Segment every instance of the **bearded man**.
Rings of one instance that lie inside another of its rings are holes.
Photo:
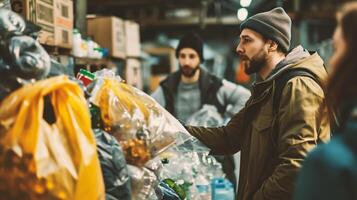
[[[323,65],[323,61],[317,53],[311,53],[299,46],[289,51],[291,36],[291,20],[282,7],[278,7],[269,11],[256,14],[249,18],[240,25],[240,42],[236,49],[241,61],[244,62],[245,72],[249,74],[256,74],[257,80],[252,86],[252,95],[242,110],[231,119],[225,127],[213,128],[186,126],[187,130],[210,148],[213,155],[231,155],[241,150],[241,163],[237,197],[238,200],[287,200],[292,199],[296,177],[306,156],[318,143],[328,141],[330,137],[330,127],[324,102],[325,97],[322,83],[327,78],[327,73]]]
[[[176,50],[176,56],[178,59],[180,67],[178,71],[171,74],[164,80],[160,84],[158,88],[151,96],[161,105],[167,109],[170,113],[184,123],[195,113],[202,109],[203,105],[210,105],[215,107],[222,118],[227,117],[231,118],[235,114],[243,108],[250,95],[249,90],[241,86],[215,76],[200,67],[200,64],[204,62],[203,49],[203,44],[202,39],[196,34],[191,32],[186,34],[181,38]],[[226,156],[215,157],[223,165],[223,170],[227,177],[232,183],[236,187],[235,163],[231,154]]]
[[[164,107],[174,116],[182,122],[186,123],[188,118],[201,109],[206,104],[215,106],[218,112],[223,116],[226,114],[228,105],[234,107],[237,112],[243,107],[250,96],[250,91],[243,87],[244,86],[237,85],[224,79],[221,79],[211,74],[199,66],[204,62],[203,49],[203,41],[197,34],[190,32],[182,37],[176,49],[176,56],[178,59],[180,67],[178,71],[171,74],[164,80],[160,84],[160,85],[151,95],[158,103]]]

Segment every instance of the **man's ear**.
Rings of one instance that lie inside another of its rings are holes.
[[[278,47],[278,45],[275,41],[271,40],[268,40],[267,42],[269,46],[268,51],[270,52],[277,51]]]

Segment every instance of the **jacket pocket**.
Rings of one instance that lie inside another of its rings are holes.
[[[267,133],[270,131],[267,131],[272,129],[273,116],[267,115],[261,114],[263,115],[259,115],[255,121],[253,123],[253,128],[255,132],[262,134]]]
[[[255,133],[257,138],[255,139],[264,141],[258,141],[263,145],[267,145],[267,150],[270,150],[278,148],[278,137],[276,132],[276,127],[274,127],[274,124],[276,119],[271,115],[264,114],[259,116],[253,125],[253,130]]]
[[[272,139],[272,122],[273,120],[271,116],[269,115],[260,114],[256,119],[256,120],[252,122],[252,130],[251,147],[251,151],[257,158],[264,159],[262,160],[267,159],[267,156],[270,157],[271,151],[274,145],[273,146]]]
[[[252,181],[251,186],[257,190],[263,182],[272,174],[276,163],[276,155],[275,146],[272,142],[272,134],[273,128],[272,124],[273,118],[269,115],[261,115],[257,119],[257,120],[252,123],[252,134],[250,151],[250,155],[249,176],[254,177],[251,181]]]

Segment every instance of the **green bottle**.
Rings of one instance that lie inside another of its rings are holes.
[[[100,108],[94,104],[90,102],[89,106],[91,117],[92,130],[93,129],[102,129],[102,131],[104,127],[103,125],[103,121],[102,121]]]

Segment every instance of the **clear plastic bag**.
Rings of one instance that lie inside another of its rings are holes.
[[[221,164],[217,162],[213,156],[208,155],[208,152],[202,152],[184,151],[180,150],[180,147],[174,147],[176,148],[171,148],[160,155],[161,159],[165,163],[162,168],[161,173],[161,179],[168,180],[173,183],[173,188],[179,195],[181,197],[185,196],[189,199],[196,199],[199,195],[196,190],[197,181],[199,180],[198,177],[203,177],[208,181],[216,177],[224,177]]]
[[[88,87],[91,94],[90,101],[100,107],[102,119],[104,123],[104,130],[116,137],[123,147],[128,163],[138,166],[143,166],[146,162],[159,154],[173,144],[179,145],[185,142],[187,139],[192,138],[184,127],[170,114],[148,95],[141,91],[123,82],[120,77],[116,77],[111,71],[106,70],[96,73],[95,80]]]
[[[2,183],[0,187],[1,199],[69,199],[73,200],[86,199],[104,199],[104,189],[102,175],[96,150],[96,143],[91,127],[89,113],[83,93],[78,85],[64,76],[60,76],[26,85],[12,93],[1,102],[0,107],[0,178]],[[44,103],[45,96],[50,98],[50,105],[54,112],[54,123],[47,122],[43,117],[48,105]]]
[[[182,200],[175,191],[171,188],[170,188],[168,184],[163,181],[161,181],[157,189],[158,191],[159,189],[160,195],[161,198],[158,199],[167,200]]]
[[[216,107],[212,105],[206,105],[208,104],[204,105],[203,106],[200,110],[196,112],[187,120],[187,124],[193,126],[216,127],[221,126],[222,126],[224,122],[224,121],[221,115],[218,111]]]
[[[157,188],[159,184],[159,182],[155,174],[150,170],[144,167],[137,167],[132,165],[128,165],[129,175],[131,179],[132,185],[132,199],[135,200],[157,200],[158,198],[155,191],[155,188]]]
[[[163,166],[161,159],[158,157],[155,158],[149,161],[145,164],[145,167],[151,171],[154,172],[154,173],[158,179],[161,179],[162,170]]]

